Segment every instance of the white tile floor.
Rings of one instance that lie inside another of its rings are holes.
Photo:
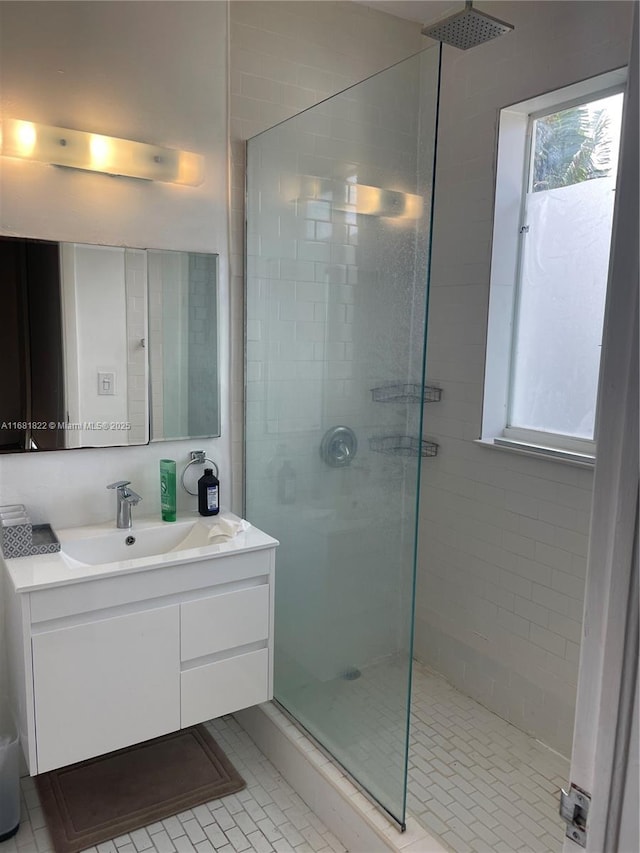
[[[284,780],[232,717],[223,717],[207,724],[212,734],[247,783],[247,787],[236,794],[216,800],[89,849],[89,853],[223,853],[241,853],[248,851],[265,853],[346,853],[344,847]],[[46,853],[52,849],[33,779],[27,776],[22,782],[22,817],[20,829],[15,837],[0,844],[0,853]]]
[[[457,853],[558,853],[562,850],[564,830],[558,814],[559,789],[568,780],[569,766],[568,761],[455,689],[442,678],[416,662],[414,669],[412,711],[412,733],[409,763],[408,808],[427,829]]]
[[[455,853],[560,853],[564,831],[557,814],[558,792],[568,777],[569,762],[461,693],[428,669],[417,663],[414,668],[414,684],[408,792],[408,809],[427,830]],[[284,780],[231,716],[206,724],[247,783],[247,789],[89,849],[91,853],[242,853],[246,851],[269,853],[346,853],[344,847]],[[23,779],[23,817],[18,835],[0,845],[0,853],[49,853],[51,845],[32,778]],[[351,686],[369,692],[367,671]],[[370,675],[373,682],[381,677],[383,667],[377,666]]]

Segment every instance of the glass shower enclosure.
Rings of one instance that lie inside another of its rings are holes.
[[[278,538],[275,631],[275,698],[402,827],[405,822],[418,497],[421,464],[438,452],[438,445],[422,434],[423,405],[437,404],[441,392],[426,383],[424,363],[434,161],[439,81],[438,46],[409,58],[249,140],[247,155],[246,409],[245,517]]]

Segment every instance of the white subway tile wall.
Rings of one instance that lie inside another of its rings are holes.
[[[442,403],[425,409],[425,429],[440,441],[440,454],[423,467],[416,625],[416,655],[461,690],[511,722],[568,756],[571,748],[592,489],[591,471],[486,449],[473,443],[480,435],[492,228],[497,120],[501,107],[625,64],[628,53],[631,9],[628,3],[580,3],[579,24],[574,3],[486,3],[486,11],[516,24],[514,32],[467,52],[444,48],[427,361],[428,376],[444,388]]]
[[[419,50],[424,44],[419,25],[349,2],[269,2],[230,2],[231,142],[231,271],[232,373],[232,447],[234,510],[242,512],[244,435],[243,430],[244,376],[243,316],[244,306],[244,220],[245,140]],[[340,243],[343,259],[327,256],[331,225],[322,221],[320,210],[315,210],[314,243],[304,243],[303,255],[295,256],[296,241],[282,241],[275,222],[267,218],[259,223],[261,239],[278,240],[278,257],[294,262],[284,269],[298,281],[293,300],[287,290],[277,319],[282,333],[289,322],[292,336],[298,326],[297,357],[305,360],[299,367],[300,375],[281,376],[282,381],[316,380],[324,352],[320,335],[324,318],[318,314],[322,298],[314,288],[316,269],[315,262],[336,264],[330,280],[345,284],[342,301],[347,306],[354,296],[347,282],[346,257],[356,232],[346,233]],[[259,379],[260,325],[252,324],[247,350],[249,357],[249,378]],[[300,151],[299,167],[309,174],[317,174],[313,151]],[[345,313],[344,339],[331,344],[333,353],[340,355],[338,344],[348,344],[350,320]],[[344,376],[343,394],[349,394],[349,376]],[[247,400],[249,417],[253,401]],[[257,247],[248,247],[254,255]]]
[[[473,444],[480,434],[487,314],[497,116],[499,108],[627,62],[631,4],[616,2],[581,4],[579,27],[573,3],[488,2],[486,10],[515,23],[515,32],[468,52],[444,49],[429,326],[428,377],[444,388],[442,403],[426,408],[425,432],[441,444],[440,454],[424,468],[415,654],[488,707],[566,754],[571,742],[591,493],[590,471],[492,452]],[[232,297],[232,422],[235,508],[241,510],[243,439],[243,199],[246,139],[426,45],[417,25],[350,3],[231,2]],[[303,254],[294,257],[294,246],[281,238],[274,221],[261,221],[260,239],[276,241],[280,259],[262,271],[266,280],[285,271],[297,280],[295,296],[279,300],[280,347],[298,347],[306,359],[293,376],[281,357],[279,380],[312,389],[326,351],[319,337],[323,319],[315,265],[326,264],[328,226],[320,205],[315,209]],[[343,286],[344,322],[331,345],[330,368],[344,396],[359,404],[348,355],[352,322],[353,283],[348,276],[364,275],[348,263],[358,235],[348,231],[333,243],[331,283]],[[261,317],[253,317],[247,346],[249,378],[261,378]],[[353,142],[347,124],[334,122],[323,154],[347,156]],[[270,411],[273,418],[315,418],[312,394],[298,397],[297,412]],[[315,175],[315,151],[300,144],[297,152],[299,168]],[[262,401],[247,400],[248,418]],[[396,144],[392,131],[384,143]],[[375,271],[366,273],[375,284]]]

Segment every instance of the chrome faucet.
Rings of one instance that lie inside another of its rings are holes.
[[[127,529],[132,527],[132,521],[131,508],[139,503],[142,499],[140,495],[128,488],[130,481],[118,481],[107,486],[108,489],[115,489],[117,494],[117,507],[116,522],[117,528]]]

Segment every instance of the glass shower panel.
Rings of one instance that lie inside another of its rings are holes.
[[[421,459],[438,449],[421,437],[430,221],[439,71],[438,47],[412,57],[248,141],[247,172],[246,413],[246,517],[281,540],[277,559],[275,649],[275,697],[399,823],[404,824],[413,618],[417,503]]]

